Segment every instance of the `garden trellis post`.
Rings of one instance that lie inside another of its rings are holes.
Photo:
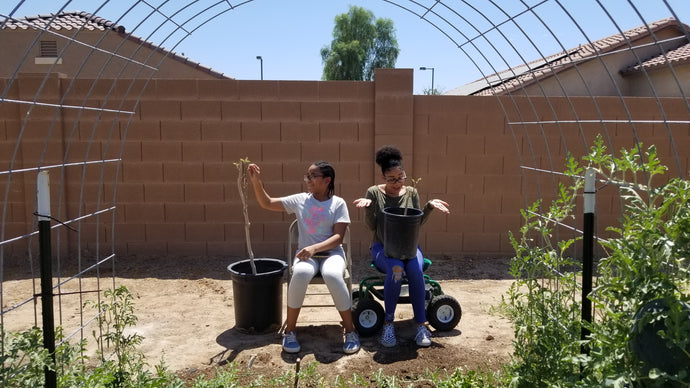
[[[583,234],[583,245],[582,286],[581,340],[586,340],[590,333],[588,328],[585,326],[585,322],[591,323],[592,315],[592,305],[589,298],[592,288],[593,266],[594,225],[595,202],[596,196],[595,184],[596,172],[595,168],[588,168],[585,174],[584,197]],[[581,350],[584,354],[589,354],[589,348],[583,343]]]
[[[52,266],[51,235],[50,218],[51,220],[50,204],[49,171],[39,171],[37,179],[37,210],[39,234],[40,258],[41,288],[42,316],[44,346],[51,356],[55,364],[55,336],[52,287]],[[49,366],[45,366],[45,388],[52,388],[57,386],[57,376],[55,370],[51,370]]]

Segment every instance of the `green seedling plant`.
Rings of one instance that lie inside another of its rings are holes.
[[[409,199],[410,201],[412,197],[412,193],[416,190],[416,187],[418,183],[422,179],[421,177],[416,179],[412,178],[411,177],[413,191],[410,191],[406,190],[405,197],[406,195],[405,201],[404,199],[405,207],[403,213],[406,217],[408,211],[408,207],[407,204]]]

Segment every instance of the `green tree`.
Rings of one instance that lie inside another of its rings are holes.
[[[321,49],[321,54],[324,65],[323,80],[372,80],[375,68],[394,68],[399,52],[393,21],[385,18],[375,18],[372,12],[361,7],[351,6],[348,13],[336,15],[333,33],[333,39],[330,46],[326,46]]]

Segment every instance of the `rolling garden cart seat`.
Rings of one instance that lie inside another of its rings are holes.
[[[385,276],[377,275],[364,278],[359,284],[359,288],[353,294],[353,304],[352,308],[354,323],[359,334],[364,337],[376,334],[384,324],[385,318],[384,308],[375,299],[384,300],[383,288]],[[462,313],[460,304],[454,297],[444,294],[440,284],[425,274],[424,276],[426,293],[425,297],[426,309],[426,316],[429,323],[433,328],[439,331],[448,331],[454,329],[460,321]],[[408,292],[408,280],[404,275],[398,304],[411,304]],[[425,272],[431,264],[430,260],[425,257],[423,269]],[[371,267],[381,273],[372,263]]]

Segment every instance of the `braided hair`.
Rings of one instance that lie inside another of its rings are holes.
[[[328,188],[328,193],[329,197],[334,195],[335,179],[335,171],[331,164],[325,161],[318,161],[312,164],[316,166],[324,177],[330,177],[331,179]]]

